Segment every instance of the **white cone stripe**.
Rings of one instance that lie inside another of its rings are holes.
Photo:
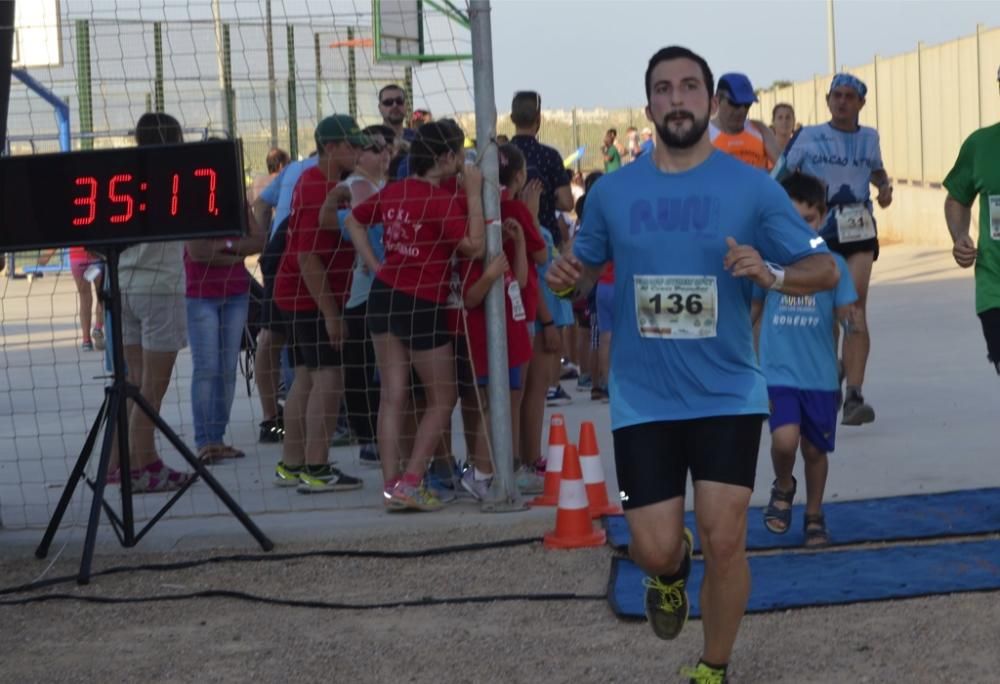
[[[604,482],[603,468],[599,454],[591,456],[580,456],[580,463],[582,469],[584,484],[598,484]]]
[[[550,445],[548,449],[548,454],[546,462],[546,470],[551,470],[561,474],[562,468],[565,445]]]
[[[574,510],[587,509],[589,504],[583,480],[567,480],[563,479],[560,484],[559,502],[557,506],[561,509]]]

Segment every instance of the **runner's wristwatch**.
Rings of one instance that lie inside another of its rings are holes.
[[[776,264],[769,262],[765,262],[765,264],[772,275],[774,275],[775,279],[768,289],[772,290],[780,290],[784,283],[785,275],[784,269]]]

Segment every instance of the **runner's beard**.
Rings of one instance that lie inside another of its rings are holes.
[[[703,136],[709,125],[709,117],[707,113],[704,118],[699,120],[692,113],[685,111],[671,114],[682,114],[692,122],[690,129],[682,133],[676,133],[671,130],[668,119],[669,115],[664,117],[663,121],[654,124],[661,139],[667,148],[680,149],[688,149],[697,143]]]

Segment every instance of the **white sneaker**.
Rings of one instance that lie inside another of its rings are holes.
[[[490,488],[493,478],[491,477],[484,480],[475,480],[474,469],[470,467],[463,475],[461,482],[463,488],[473,496],[477,500],[482,501],[488,498]]]
[[[544,490],[544,476],[539,474],[532,466],[522,466],[515,474],[517,487],[522,494],[541,494]]]

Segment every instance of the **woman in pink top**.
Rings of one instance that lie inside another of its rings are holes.
[[[250,234],[245,238],[196,240],[187,242],[184,256],[186,280],[186,304],[188,331],[192,360],[191,398],[195,432],[195,442],[199,457],[208,464],[222,459],[243,457],[243,453],[223,442],[235,393],[236,375],[241,340],[247,318],[250,276],[243,263],[244,257],[261,252],[265,235],[250,218]]]

